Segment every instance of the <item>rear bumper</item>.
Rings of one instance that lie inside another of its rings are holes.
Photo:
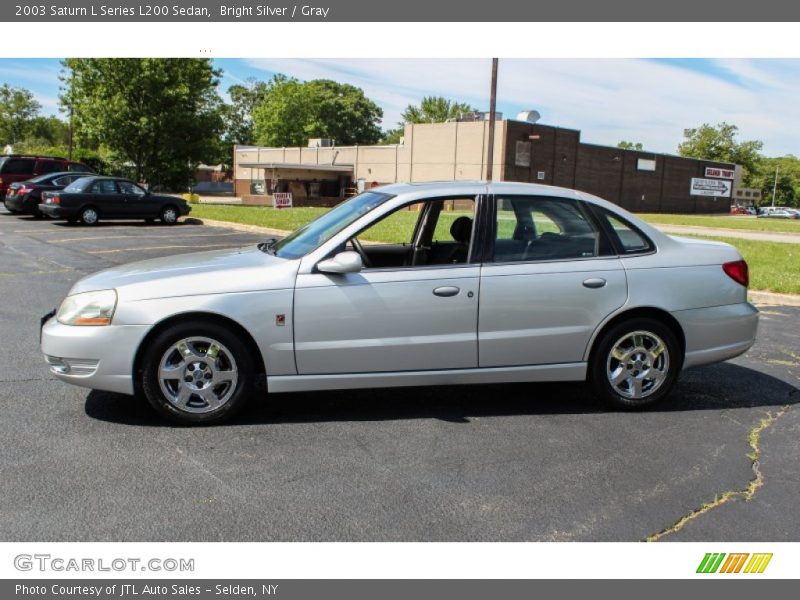
[[[724,361],[740,355],[747,351],[755,342],[757,331],[759,312],[755,306],[745,303],[672,312],[685,334],[686,348],[683,367],[687,368]]]
[[[17,195],[11,196],[7,195],[4,201],[5,205],[10,209],[23,212],[30,214],[34,214],[38,212],[39,199],[30,197],[27,195]]]
[[[11,196],[6,194],[3,201],[5,206],[10,210],[19,211],[24,210],[24,206],[23,197],[15,195]]]
[[[70,209],[59,205],[52,204],[40,203],[38,206],[39,211],[43,214],[55,219],[65,218],[69,218],[76,215],[74,209]]]
[[[151,326],[145,325],[113,325],[100,327],[63,325],[54,318],[49,318],[43,325],[41,331],[41,348],[50,367],[50,372],[61,380],[78,386],[126,394],[134,394],[133,375],[133,363],[136,351]]]

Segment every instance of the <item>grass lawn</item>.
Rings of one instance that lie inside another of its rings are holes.
[[[750,289],[792,294],[800,294],[800,244],[796,244],[704,236],[690,236],[725,242],[736,247],[748,263],[750,275]]]
[[[800,219],[772,219],[741,215],[733,216],[726,215],[714,216],[659,214],[637,214],[640,218],[652,224],[664,224],[747,230],[758,231],[800,233]]]
[[[693,236],[726,242],[738,248],[750,266],[751,289],[796,294],[800,294],[800,244],[794,244],[704,236]],[[220,220],[284,230],[293,230],[324,213],[328,209],[313,207],[301,207],[279,210],[268,207],[257,207],[193,205],[191,216],[196,217]],[[404,233],[411,231],[419,213],[412,211],[400,211],[375,226],[361,237],[365,241],[392,243],[408,242]],[[743,217],[715,217],[652,215],[643,215],[653,222],[650,217],[692,220],[681,224],[712,223],[708,226],[723,227],[717,222],[728,223],[728,218],[735,223],[747,223],[779,226],[800,225],[797,221],[782,222],[750,219]],[[449,240],[449,227],[453,220],[465,213],[457,211],[443,212],[435,234],[435,239]],[[509,236],[513,223],[502,220],[499,227]],[[547,224],[541,223],[542,229],[546,228]]]
[[[263,207],[228,205],[215,205],[193,204],[190,216],[238,223],[275,229],[291,231],[307,223],[327,211],[327,208],[315,207],[297,207],[290,209],[275,209],[271,207]]]

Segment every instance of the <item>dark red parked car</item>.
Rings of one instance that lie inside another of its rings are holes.
[[[9,185],[16,182],[25,181],[37,176],[57,172],[67,171],[72,172],[93,172],[93,170],[85,165],[78,162],[68,160],[60,157],[25,155],[7,155],[0,157],[0,200],[4,199]]]

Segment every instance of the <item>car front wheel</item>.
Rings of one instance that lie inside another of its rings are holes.
[[[599,340],[589,366],[588,380],[596,394],[616,408],[629,409],[642,408],[656,403],[668,395],[676,380],[683,361],[681,348],[674,333],[660,321],[647,318],[635,318],[615,325],[603,334]]]
[[[175,325],[160,333],[149,346],[144,356],[141,383],[142,389],[150,404],[160,413],[174,422],[189,425],[219,423],[229,418],[243,407],[252,392],[255,373],[253,362],[245,345],[228,329],[212,322],[195,321]]]
[[[162,223],[169,225],[173,225],[177,222],[178,218],[178,210],[172,206],[168,206],[163,208],[160,215],[160,219]]]

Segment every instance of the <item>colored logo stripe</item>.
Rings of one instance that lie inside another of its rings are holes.
[[[725,553],[706,553],[703,559],[697,569],[696,573],[716,573],[716,572],[725,556]]]
[[[753,554],[744,571],[746,573],[763,573],[771,559],[773,555],[772,553],[760,553],[756,554]]]
[[[770,561],[773,555],[772,553],[733,553],[729,554],[723,553],[706,553],[696,571],[698,573],[717,573],[726,574],[741,573],[744,566],[744,573],[763,573]],[[747,562],[748,557],[751,559]]]

